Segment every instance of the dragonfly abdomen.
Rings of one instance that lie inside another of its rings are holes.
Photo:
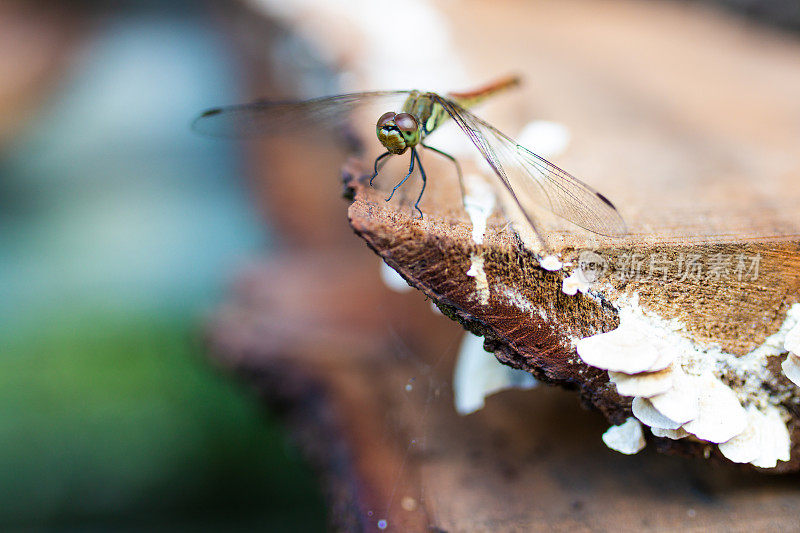
[[[517,76],[507,76],[478,89],[466,92],[454,92],[448,93],[448,97],[456,102],[463,107],[468,109],[478,104],[487,98],[503,91],[516,87],[521,83],[521,79]]]

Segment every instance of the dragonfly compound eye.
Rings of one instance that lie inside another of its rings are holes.
[[[386,112],[379,118],[377,122],[377,126],[380,127],[384,125],[388,122],[395,118],[396,114],[397,113],[391,112]]]
[[[415,117],[408,113],[399,113],[394,118],[395,123],[399,130],[403,132],[409,132],[416,131],[418,127],[418,123]]]

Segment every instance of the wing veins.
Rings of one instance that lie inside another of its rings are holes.
[[[302,101],[274,101],[260,100],[251,103],[208,109],[193,121],[192,128],[199,133],[214,136],[240,138],[273,135],[308,128],[336,129],[342,126],[342,121],[347,120],[352,113],[360,107],[408,95],[411,91],[370,91],[328,96]]]
[[[456,103],[438,95],[437,100],[477,147],[528,219],[531,223],[533,217],[525,203],[532,202],[547,208],[555,214],[591,232],[609,236],[619,235],[625,233],[625,226],[617,210],[593,189],[562,169],[548,162]],[[517,187],[524,196],[524,204],[517,195]],[[516,172],[510,176],[518,183],[516,188],[507,172]],[[529,189],[535,183],[540,194]]]

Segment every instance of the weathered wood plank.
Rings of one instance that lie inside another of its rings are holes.
[[[792,461],[779,463],[778,471],[800,467],[799,389],[782,374],[779,363],[786,353],[782,346],[751,373],[766,369],[757,379],[742,375],[735,361],[765,343],[787,321],[787,311],[800,300],[800,187],[800,153],[795,149],[800,113],[800,75],[800,41],[753,27],[745,27],[700,9],[668,4],[608,3],[601,9],[592,3],[572,1],[535,4],[508,2],[498,8],[451,11],[455,27],[481,27],[481,33],[455,33],[478,51],[469,60],[497,69],[519,63],[536,75],[535,84],[526,93],[539,109],[567,124],[575,140],[560,163],[582,176],[616,202],[628,223],[630,234],[615,240],[590,235],[543,213],[536,221],[566,268],[552,274],[538,265],[544,251],[533,241],[522,245],[500,214],[491,218],[482,243],[471,236],[472,223],[459,206],[452,172],[430,171],[424,221],[415,220],[407,201],[386,205],[379,195],[354,178],[355,201],[349,213],[353,227],[383,259],[455,317],[486,336],[501,360],[555,382],[577,387],[616,424],[630,416],[630,398],[617,396],[605,373],[582,362],[574,346],[579,339],[618,327],[620,310],[635,308],[667,325],[679,321],[680,337],[699,349],[704,364],[747,405],[780,410],[793,438]],[[599,254],[610,270],[586,295],[565,296],[561,284],[575,269],[584,250]],[[519,121],[519,99],[492,115],[498,124]],[[749,71],[759,73],[751,84],[734,83]],[[712,453],[706,442],[696,442],[696,454]],[[664,447],[692,445],[664,442]],[[687,352],[681,365],[688,370]]]
[[[796,38],[750,25],[716,12],[679,3],[573,0],[530,3],[510,0],[488,4],[471,1],[439,5],[468,69],[478,83],[498,74],[518,71],[528,82],[518,95],[509,94],[479,113],[513,136],[531,118],[554,120],[568,126],[572,139],[568,151],[554,161],[609,196],[619,207],[631,230],[629,238],[615,241],[584,235],[543,216],[543,223],[565,262],[573,262],[584,247],[598,251],[612,264],[630,254],[663,254],[672,266],[690,254],[760,257],[759,279],[695,279],[674,269],[666,277],[609,278],[604,294],[567,296],[560,289],[566,272],[542,271],[535,256],[507,227],[503,214],[492,215],[483,244],[472,242],[470,221],[461,207],[451,166],[425,158],[430,179],[421,222],[410,217],[416,182],[390,205],[356,178],[350,182],[356,196],[349,212],[351,224],[376,252],[454,318],[484,335],[500,360],[553,382],[580,389],[584,400],[618,423],[630,415],[630,398],[619,397],[603,371],[584,365],[574,351],[574,339],[619,325],[612,299],[637,294],[643,310],[684,322],[686,335],[700,344],[716,343],[732,354],[742,355],[778,329],[790,305],[798,301],[798,265],[800,134],[800,46]],[[330,257],[274,266],[254,275],[216,322],[212,336],[217,355],[248,378],[272,401],[281,400],[300,441],[327,473],[336,523],[351,529],[375,529],[382,517],[399,530],[429,526],[453,531],[543,529],[795,529],[798,507],[796,475],[768,478],[706,462],[655,455],[650,449],[634,457],[616,456],[598,439],[605,426],[597,416],[577,410],[571,394],[552,390],[503,394],[489,400],[486,410],[462,419],[454,415],[447,395],[454,349],[435,343],[454,334],[440,318],[432,318],[423,302],[408,307],[378,284],[374,263],[349,264],[350,273],[331,269],[339,260]],[[296,172],[295,157],[280,148],[268,154],[285,173],[278,190],[263,188],[294,240],[302,243],[341,242],[343,233],[325,225],[335,206],[327,201],[334,186],[297,178],[332,174],[320,158],[303,157],[304,172]],[[792,415],[793,460],[779,463],[781,472],[800,467],[797,390],[780,374],[779,357],[772,357],[763,390]],[[647,436],[651,445],[678,453],[720,455],[715,447]],[[481,254],[490,287],[488,305],[481,304],[474,277],[467,275],[473,254]],[[351,60],[365,49],[354,35]],[[482,170],[462,154],[468,173]],[[319,280],[334,280],[348,290],[341,292]],[[382,174],[383,187],[399,172]],[[356,71],[369,88],[369,72]],[[352,179],[364,171],[348,168]],[[443,400],[430,401],[431,390]]]
[[[651,449],[630,458],[604,448],[599,436],[607,426],[599,415],[580,409],[573,393],[547,387],[525,392],[506,392],[490,397],[484,410],[464,418],[455,414],[449,385],[460,328],[430,311],[428,303],[415,294],[396,294],[383,287],[371,260],[327,254],[301,254],[260,265],[241,278],[228,304],[215,316],[209,336],[215,358],[251,383],[270,404],[279,408],[301,446],[323,473],[333,524],[346,531],[378,531],[378,520],[386,519],[388,531],[655,530],[695,529],[713,531],[794,530],[800,507],[797,476],[767,477],[698,460],[662,455]],[[328,276],[336,276],[337,284],[326,283]]]

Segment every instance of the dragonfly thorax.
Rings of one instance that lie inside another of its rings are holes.
[[[421,141],[421,134],[419,122],[416,117],[408,113],[401,113],[387,112],[379,118],[376,126],[376,130],[378,138],[381,143],[390,153],[398,155],[404,153],[408,148],[416,146]]]

